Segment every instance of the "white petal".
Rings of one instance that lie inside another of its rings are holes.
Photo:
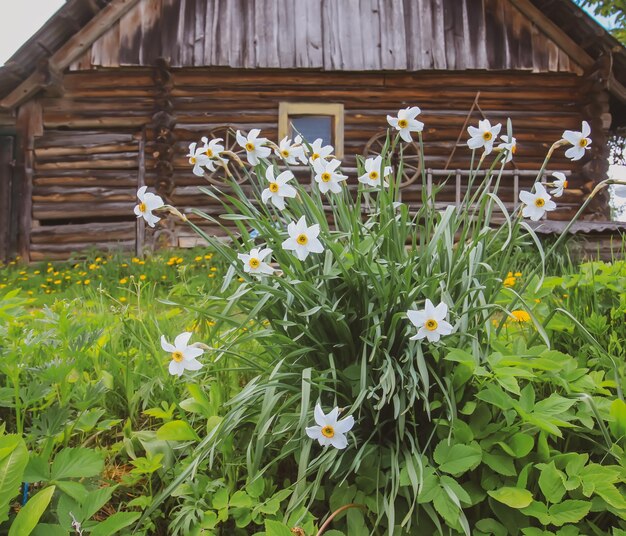
[[[291,237],[282,242],[282,248],[286,250],[295,250],[297,243],[295,238]]]
[[[164,335],[162,335],[161,338],[161,345],[163,350],[167,352],[173,353],[176,349],[174,345],[170,344],[166,339]]]
[[[442,335],[447,335],[451,334],[453,330],[453,326],[451,324],[444,320],[443,320],[438,323],[437,331]]]
[[[468,130],[468,132],[472,138],[477,137],[482,137],[482,133],[481,130],[473,126],[469,126],[467,130]]]
[[[410,321],[417,327],[423,326],[426,321],[426,316],[425,311],[421,310],[409,310],[406,314]]]
[[[468,147],[471,149],[475,150],[480,148],[483,147],[484,143],[484,139],[481,137],[471,137],[467,142]]]
[[[346,448],[348,444],[346,436],[340,433],[335,433],[334,437],[330,438],[331,445],[338,449],[344,449]]]
[[[436,331],[428,331],[427,335],[425,336],[428,338],[429,342],[438,342],[440,339],[441,335]]]
[[[425,306],[424,311],[427,318],[434,318],[436,313],[435,312],[435,307],[431,300],[427,298],[425,301]]]
[[[446,317],[448,309],[447,305],[443,302],[442,302],[435,307],[435,317],[438,322],[442,320]]]
[[[326,416],[323,411],[320,404],[319,403],[315,405],[314,411],[314,415],[315,421],[318,425],[324,427],[327,423],[327,421]]]
[[[581,133],[569,130],[567,130],[563,132],[562,138],[573,145],[577,145],[581,138]]]
[[[519,194],[519,198],[521,202],[528,206],[533,206],[535,201],[536,196],[529,192],[525,191],[521,191]]]
[[[389,115],[387,115],[387,120],[389,125],[395,128],[398,128],[398,119],[397,117],[393,117]]]
[[[321,426],[313,426],[311,427],[307,427],[306,426],[305,431],[308,437],[312,439],[318,439],[321,435],[322,437],[321,430]]]
[[[142,186],[137,192],[137,196],[140,201],[143,201],[144,196],[145,192],[146,194],[147,186]]]
[[[248,140],[247,139],[247,138],[242,135],[238,129],[236,132],[236,138],[237,142],[240,146],[245,148],[245,146]]]
[[[273,195],[273,193],[268,188],[264,190],[263,189],[261,197],[263,202],[263,203],[267,204],[268,199],[270,199]]]
[[[287,184],[283,184],[280,190],[280,193],[282,197],[294,198],[295,197],[297,193],[296,189],[292,186]]]
[[[335,426],[335,431],[339,433],[344,434],[351,430],[354,425],[354,416],[348,416],[343,419],[338,421]]]
[[[190,339],[192,335],[192,332],[183,332],[176,337],[174,341],[174,345],[178,350],[182,350],[187,346]]]
[[[180,377],[184,373],[185,367],[182,361],[181,362],[177,362],[173,360],[171,360],[169,364],[168,370],[171,375],[176,375]]]
[[[266,170],[266,178],[268,181],[269,182],[277,182],[275,179],[274,174],[274,170],[273,166],[269,166]]]
[[[410,143],[413,141],[410,132],[408,128],[404,128],[400,130],[400,136],[405,142]]]
[[[186,360],[183,362],[185,367],[187,370],[196,371],[201,369],[203,365],[203,364],[196,360],[197,359],[192,359],[190,360]]]
[[[285,209],[285,202],[283,197],[277,193],[272,195],[271,199],[274,206],[281,211]]]
[[[295,245],[294,251],[298,259],[302,261],[306,260],[309,254],[309,251],[306,246],[302,246],[302,245],[296,243],[296,247]]]
[[[325,250],[322,244],[318,239],[313,237],[309,237],[309,241],[307,245],[308,246],[308,250],[313,253],[321,253]]]
[[[192,347],[193,346],[189,346],[182,350],[183,356],[186,361],[189,360],[194,360],[198,357],[204,353],[204,351],[202,348]]]
[[[582,124],[582,137],[586,138],[587,137],[588,137],[591,132],[590,126],[588,122],[587,121],[583,121]]]

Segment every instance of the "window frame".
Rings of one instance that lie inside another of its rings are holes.
[[[338,158],[342,158],[344,154],[344,105],[341,103],[319,103],[297,102],[279,102],[279,109],[278,132],[278,139],[281,140],[290,134],[290,128],[289,115],[296,115],[329,116],[333,117],[333,137],[334,155]],[[307,140],[312,143],[315,140]]]

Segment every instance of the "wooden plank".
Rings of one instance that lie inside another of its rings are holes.
[[[10,136],[2,136],[0,139],[0,261],[6,261],[13,253],[15,249],[15,243],[17,232],[13,210],[13,164],[14,138]]]
[[[109,28],[127,12],[136,5],[139,0],[112,0],[101,11],[49,58],[48,62],[51,69],[63,71],[77,58],[86,52],[95,40],[105,33]],[[40,73],[36,72],[31,75],[8,95],[0,101],[0,108],[14,108],[35,94],[45,84],[45,80]]]
[[[473,58],[473,67],[477,69],[488,69],[487,48],[487,34],[485,16],[485,6],[483,0],[467,0],[467,18],[469,27],[470,43],[469,47]]]
[[[405,24],[405,15],[403,7],[403,2],[384,0],[379,0],[379,13],[381,32],[381,67],[386,70],[407,69],[407,59],[406,46],[407,42]],[[371,42],[364,41],[363,46],[371,46]]]
[[[162,7],[162,0],[141,0],[140,4],[141,10],[141,35],[139,55],[139,65],[152,66],[158,58],[162,57],[161,26],[161,21],[163,20]]]
[[[205,32],[206,24],[207,2],[203,0],[195,3],[194,29],[193,54],[193,66],[200,66],[204,65],[204,45],[206,38]]]
[[[120,38],[120,30],[119,21],[116,21],[106,33],[93,43],[91,50],[91,66],[114,67],[119,66]]]
[[[446,50],[446,41],[445,34],[443,0],[430,0],[431,5],[432,23],[432,28],[431,28],[433,39],[432,38],[433,48],[433,63],[435,69],[447,69]]]
[[[324,50],[323,25],[323,16],[321,16],[323,7],[322,0],[295,0],[294,6],[297,12],[295,20],[297,26],[299,30],[296,34],[296,68],[322,68],[325,64]]]

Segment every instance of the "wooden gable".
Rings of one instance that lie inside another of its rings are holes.
[[[583,58],[562,46],[567,40],[558,43],[537,25],[537,9],[527,0],[141,0],[120,18],[71,65],[72,70],[125,66],[151,66],[159,56],[168,59],[172,67],[215,66],[238,68],[314,69],[352,71],[407,70],[527,70],[535,72],[581,72],[585,64]]]

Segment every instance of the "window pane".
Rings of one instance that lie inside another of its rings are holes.
[[[290,126],[290,137],[293,138],[297,132],[301,134],[305,140],[310,143],[314,142],[317,138],[322,138],[324,145],[333,144],[332,134],[333,128],[333,116],[324,116],[304,115],[302,116],[289,116]]]

